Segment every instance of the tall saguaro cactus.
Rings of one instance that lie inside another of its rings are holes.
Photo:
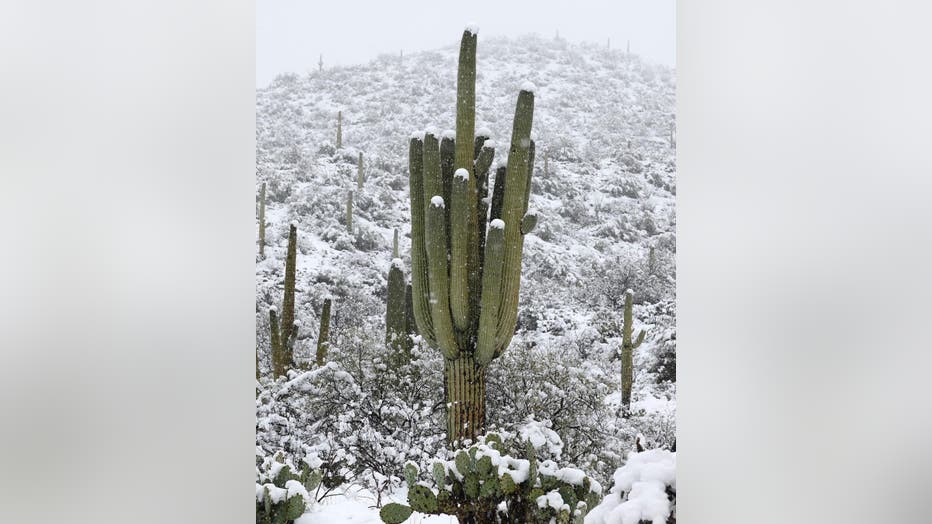
[[[632,342],[633,320],[632,316],[633,304],[633,291],[629,289],[625,293],[625,299],[622,334],[621,367],[621,376],[622,382],[621,387],[622,407],[623,413],[627,413],[630,407],[631,393],[634,375],[633,364],[633,350],[638,348],[642,343],[645,337],[645,332],[642,328],[639,333],[636,340]]]
[[[389,269],[387,281],[386,333],[385,342],[396,351],[404,349],[407,336],[405,328],[405,290],[406,284],[401,259],[394,258]]]
[[[272,353],[271,357],[273,376],[277,377],[285,374],[293,362],[293,350],[297,332],[294,320],[296,267],[296,254],[297,232],[295,224],[290,225],[285,272],[284,293],[280,323],[277,312],[274,308],[269,311]]]
[[[323,305],[322,309],[316,355],[316,363],[318,367],[323,366],[329,349],[329,330],[331,307],[332,302],[330,298],[326,298]]]
[[[260,192],[260,196],[258,217],[259,225],[259,254],[261,258],[264,258],[265,232],[266,225],[265,218],[266,183],[263,181]]]
[[[427,342],[444,355],[448,438],[453,443],[466,439],[473,439],[484,430],[486,373],[488,365],[507,348],[515,331],[524,236],[534,226],[527,212],[535,144],[530,139],[533,116],[534,88],[528,83],[519,91],[507,166],[497,169],[489,216],[488,179],[494,151],[488,136],[475,136],[476,32],[467,28],[461,42],[457,83],[457,111],[455,139],[445,135],[442,142],[429,130],[423,138],[413,137],[409,143],[410,194],[412,219],[412,303],[418,331]],[[446,168],[449,156],[453,156],[453,169]]]
[[[342,111],[338,111],[338,121],[336,139],[336,148],[338,149],[342,148]]]

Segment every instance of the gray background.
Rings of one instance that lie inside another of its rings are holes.
[[[15,0],[0,7],[0,179],[0,221],[5,225],[0,270],[1,506],[9,522],[251,522],[254,467],[254,167],[255,5],[251,2],[31,2]],[[916,2],[706,0],[680,3],[677,16],[679,182],[678,186],[679,414],[678,515],[682,523],[928,522],[932,424],[927,381],[932,357],[925,332],[930,292],[930,143],[929,8]],[[451,4],[435,3],[436,18],[459,18]],[[573,5],[541,3],[536,9],[566,11]],[[366,13],[346,3],[347,13]]]

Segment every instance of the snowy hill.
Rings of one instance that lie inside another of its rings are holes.
[[[518,90],[526,80],[537,85],[533,130],[537,153],[529,207],[539,214],[538,228],[525,239],[518,332],[504,358],[490,365],[489,426],[517,423],[527,417],[550,421],[566,445],[564,457],[606,483],[639,432],[658,446],[669,446],[673,438],[675,407],[675,308],[675,144],[673,140],[675,94],[674,71],[616,50],[535,36],[483,39],[480,33],[477,56],[476,129],[487,128],[497,145],[495,165],[505,162]],[[454,128],[458,45],[434,51],[380,57],[367,64],[313,72],[305,76],[285,74],[257,93],[257,189],[267,182],[265,259],[257,258],[257,346],[266,347],[268,309],[281,304],[288,226],[294,222],[298,230],[296,317],[299,333],[295,356],[306,357],[313,353],[322,301],[333,296],[333,360],[368,360],[384,334],[386,281],[394,229],[399,231],[401,258],[410,269],[410,219],[407,176],[408,137],[429,127],[440,131]],[[618,402],[621,297],[626,288],[635,290],[635,329],[648,328],[647,340],[635,354],[636,379],[632,403],[642,418],[606,420],[606,416]],[[548,383],[533,382],[515,393],[513,379],[521,373],[539,373]],[[418,461],[428,455],[424,445],[412,450],[393,451],[386,456]],[[353,191],[353,234],[345,226],[346,202]],[[364,154],[364,189],[357,189],[357,159]],[[338,111],[342,113],[342,149],[335,148]],[[360,376],[382,368],[358,364]]]

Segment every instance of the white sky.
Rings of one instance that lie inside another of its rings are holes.
[[[470,23],[478,24],[480,39],[495,36],[516,36],[531,33],[552,36],[558,30],[561,37],[573,42],[586,41],[604,44],[610,38],[612,48],[623,49],[629,39],[632,51],[653,62],[675,65],[675,0],[391,0],[315,0],[258,0],[256,11],[256,86],[266,86],[278,73],[289,72],[303,73],[317,68],[318,56],[323,53],[324,67],[364,63],[384,53],[412,52],[431,49],[458,42],[464,27]]]

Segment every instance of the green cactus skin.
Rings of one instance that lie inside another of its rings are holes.
[[[440,142],[431,131],[422,139],[412,138],[409,144],[410,193],[412,216],[412,300],[417,329],[430,346],[440,351],[444,357],[448,440],[452,443],[472,440],[483,431],[485,423],[485,381],[487,365],[507,348],[515,331],[524,236],[522,222],[527,212],[535,145],[529,138],[533,120],[534,96],[533,91],[521,90],[518,96],[507,166],[497,169],[491,201],[491,218],[504,220],[504,228],[499,222],[486,226],[489,171],[495,150],[485,145],[487,137],[475,136],[476,35],[466,29],[461,43],[457,84],[457,114],[455,140],[447,136]],[[528,218],[525,230],[530,230],[534,218]]]
[[[410,463],[406,463],[403,468],[403,474],[406,481],[409,486],[412,486],[416,485],[418,472],[417,468],[414,464]]]
[[[405,290],[405,333],[408,335],[417,335],[417,328],[414,313],[412,284],[408,283]],[[407,346],[409,349],[414,345],[409,336],[407,337]]]
[[[328,298],[324,300],[322,308],[316,354],[316,365],[321,368],[324,365],[329,348],[329,329],[331,309],[332,300]]]
[[[284,287],[284,294],[281,321],[281,340],[284,345],[285,367],[290,368],[293,361],[293,334],[296,330],[295,321],[295,296],[297,237],[297,230],[295,225],[291,224],[289,230],[288,246],[287,250]]]
[[[428,514],[437,512],[438,508],[437,498],[431,489],[421,485],[416,485],[409,488],[408,495],[408,502],[411,508],[415,511]]]
[[[380,518],[387,524],[400,524],[406,521],[414,511],[410,507],[395,503],[391,503],[384,506],[380,511]]]
[[[439,488],[444,488],[446,483],[445,481],[446,473],[446,469],[443,463],[439,462],[435,462],[432,467],[432,472],[434,481]]]
[[[336,140],[336,149],[342,149],[342,111],[338,111],[338,120]]]
[[[346,211],[345,215],[346,225],[347,232],[352,235],[353,233],[353,193],[351,190],[348,195],[346,207]]]
[[[387,298],[385,343],[392,351],[395,356],[401,357],[407,353],[411,346],[407,330],[407,326],[410,321],[407,316],[406,291],[407,287],[404,274],[398,259],[394,259],[389,270],[387,281]]]
[[[631,393],[634,378],[633,361],[633,350],[638,348],[644,340],[646,334],[644,330],[640,331],[636,340],[632,342],[633,321],[632,317],[633,303],[633,293],[630,289],[625,292],[625,301],[623,317],[624,322],[622,332],[621,369],[621,396],[623,413],[626,415],[630,407]]]
[[[260,194],[258,218],[259,226],[259,256],[264,259],[265,233],[266,226],[265,217],[266,184],[264,181],[261,187]]]
[[[358,158],[357,186],[357,189],[361,191],[364,185],[364,172],[363,153],[359,151]]]
[[[393,233],[392,256],[393,259],[400,258],[399,251],[399,242],[398,231],[396,228]]]

